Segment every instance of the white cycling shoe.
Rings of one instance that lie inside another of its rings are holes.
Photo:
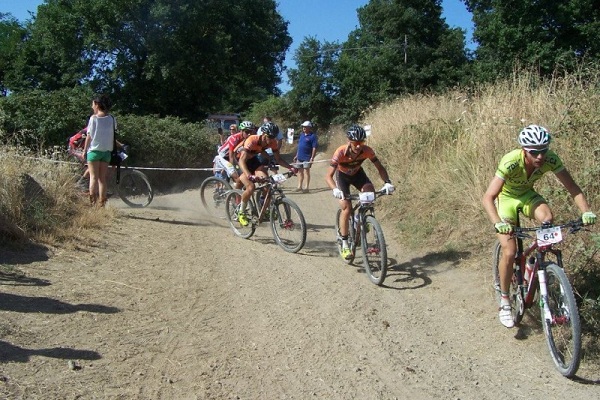
[[[508,328],[510,328],[514,327],[514,321],[512,315],[512,309],[510,305],[511,304],[505,304],[500,306],[499,311],[499,319],[502,324],[503,325]]]

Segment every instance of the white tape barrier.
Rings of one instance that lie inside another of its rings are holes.
[[[213,167],[207,168],[177,168],[155,167],[148,167],[126,166],[129,168],[139,170],[145,170],[168,171],[214,171]],[[74,164],[76,165],[80,163],[69,161],[65,161],[55,160],[43,158],[22,156],[18,155],[14,155],[14,157],[28,158],[39,161],[51,162],[55,163]],[[311,162],[314,163],[330,162],[330,158],[326,160],[321,160]],[[278,164],[277,167],[281,167]]]

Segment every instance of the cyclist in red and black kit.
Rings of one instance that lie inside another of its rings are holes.
[[[339,224],[342,241],[342,257],[347,258],[352,255],[348,245],[348,223],[352,207],[350,199],[350,184],[362,192],[375,192],[373,184],[367,176],[362,166],[363,162],[369,158],[378,171],[381,178],[385,183],[383,189],[387,194],[391,194],[395,189],[390,180],[387,171],[376,156],[372,148],[364,144],[366,133],[360,125],[351,125],[347,132],[348,143],[337,148],[333,154],[329,168],[325,178],[328,185],[333,191],[333,196],[339,199],[341,211]]]

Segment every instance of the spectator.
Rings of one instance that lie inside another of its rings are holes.
[[[310,169],[316,153],[318,145],[317,135],[312,130],[313,126],[311,122],[308,120],[302,123],[302,133],[299,138],[298,141],[297,153],[293,160],[299,172],[298,175],[298,186],[295,191],[298,192],[309,193],[310,177]],[[305,186],[303,189],[303,184],[305,181]]]
[[[92,102],[93,115],[90,117],[87,128],[87,134],[84,147],[90,176],[89,193],[90,203],[95,206],[99,200],[100,207],[104,206],[107,200],[107,177],[111,154],[115,141],[116,119],[108,113],[111,105],[107,95],[95,96]]]

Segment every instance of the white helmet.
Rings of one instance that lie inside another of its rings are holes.
[[[519,134],[518,139],[519,144],[523,147],[533,147],[548,146],[550,142],[550,135],[548,131],[543,127],[536,125],[529,125],[522,130]]]

